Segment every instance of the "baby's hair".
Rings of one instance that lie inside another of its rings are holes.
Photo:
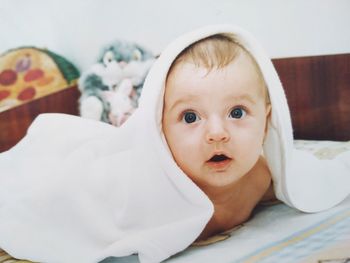
[[[239,44],[235,42],[227,36],[223,35],[215,35],[205,38],[194,43],[189,46],[180,53],[175,60],[172,66],[173,67],[177,64],[184,61],[192,63],[197,66],[202,66],[208,69],[218,68],[222,68],[226,66],[232,62],[237,55],[243,48]]]
[[[169,75],[173,68],[177,65],[183,62],[188,62],[193,64],[198,67],[203,67],[210,71],[214,69],[219,69],[223,68],[233,62],[235,58],[239,55],[243,53],[247,55],[253,63],[256,70],[265,88],[264,91],[267,103],[270,103],[270,101],[265,82],[259,66],[251,54],[241,45],[229,36],[224,34],[216,34],[200,40],[192,44],[183,50],[176,58],[170,68],[168,74]]]

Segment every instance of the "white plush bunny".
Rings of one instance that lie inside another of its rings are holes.
[[[113,91],[104,91],[103,93],[106,100],[110,105],[110,111],[108,117],[111,124],[118,127],[122,125],[133,112],[135,109],[133,101],[131,97],[134,91],[131,79],[124,79],[118,87]]]

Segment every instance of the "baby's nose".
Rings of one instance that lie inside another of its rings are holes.
[[[230,135],[228,131],[227,132],[227,127],[225,127],[225,125],[224,121],[216,118],[208,121],[207,126],[206,136],[206,140],[208,143],[219,142],[226,142],[230,139]]]

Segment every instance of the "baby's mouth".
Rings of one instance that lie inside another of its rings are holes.
[[[210,165],[217,166],[221,166],[230,163],[230,161],[233,159],[224,154],[216,154],[214,155],[206,162]]]
[[[208,166],[216,171],[221,172],[225,171],[231,164],[232,158],[229,157],[224,154],[215,154],[206,162]]]
[[[232,158],[231,158],[224,154],[215,154],[206,162],[208,166],[216,170],[221,170],[223,171],[231,165]]]
[[[232,159],[223,154],[219,154],[221,155],[215,155],[211,158],[208,161],[208,162],[217,163],[223,162],[229,160],[230,160]]]

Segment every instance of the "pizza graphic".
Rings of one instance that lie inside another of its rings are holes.
[[[74,65],[61,56],[46,49],[41,49],[34,47],[20,47],[6,52],[0,56],[0,112],[4,111],[32,100],[42,97],[69,87],[75,85],[79,76],[79,72]]]

